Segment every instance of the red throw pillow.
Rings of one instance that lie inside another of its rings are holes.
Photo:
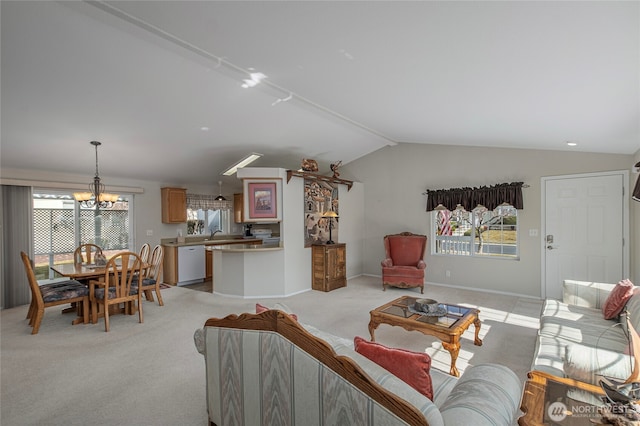
[[[265,311],[267,311],[271,309],[267,307],[258,303],[256,303],[256,314],[259,314]],[[298,319],[297,315],[292,313],[290,313],[284,312],[287,313],[293,320],[297,321]]]
[[[615,319],[620,313],[629,299],[633,295],[635,286],[628,278],[619,282],[610,293],[602,307],[603,314],[605,319]]]
[[[354,340],[355,351],[369,359],[390,372],[403,381],[431,400],[433,399],[433,388],[430,373],[431,359],[429,355],[425,353],[420,353],[402,349],[390,348],[375,342],[370,342],[360,337],[356,336]]]
[[[255,310],[256,310],[256,314],[259,314],[266,311],[270,310],[269,308],[265,306],[258,303],[256,303]]]

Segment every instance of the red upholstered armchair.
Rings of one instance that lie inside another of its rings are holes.
[[[404,232],[399,234],[388,235],[384,237],[384,245],[386,258],[381,262],[382,270],[383,292],[387,285],[404,288],[420,287],[421,293],[423,293],[424,285],[424,271],[426,267],[424,260],[427,238],[425,235],[419,235],[408,232]]]

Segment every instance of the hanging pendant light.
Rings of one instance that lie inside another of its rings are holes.
[[[217,201],[226,201],[226,198],[220,193],[222,192],[221,189],[222,181],[218,181],[219,185],[219,195],[214,199]]]
[[[233,209],[233,202],[228,200],[222,195],[222,191],[221,187],[222,185],[222,181],[218,181],[219,185],[219,195],[215,198],[213,203],[214,209],[215,210],[229,210]]]
[[[94,140],[89,143],[95,147],[96,164],[95,175],[92,183],[89,184],[89,188],[90,192],[77,192],[73,194],[74,198],[79,202],[81,207],[90,208],[110,208],[117,201],[119,196],[116,194],[110,194],[105,192],[105,186],[101,182],[101,178],[99,177],[98,164],[98,147],[102,143]]]

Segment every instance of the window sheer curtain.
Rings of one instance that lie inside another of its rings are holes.
[[[20,254],[22,250],[33,259],[33,231],[32,224],[33,220],[32,187],[2,185],[0,195],[0,207],[2,226],[0,230],[1,235],[0,254],[0,305],[3,309],[30,303],[31,297],[29,286]]]

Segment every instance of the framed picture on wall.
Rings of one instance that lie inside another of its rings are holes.
[[[247,203],[248,219],[252,220],[261,219],[279,219],[278,210],[278,202],[277,183],[274,181],[268,181],[263,181],[247,182]]]

